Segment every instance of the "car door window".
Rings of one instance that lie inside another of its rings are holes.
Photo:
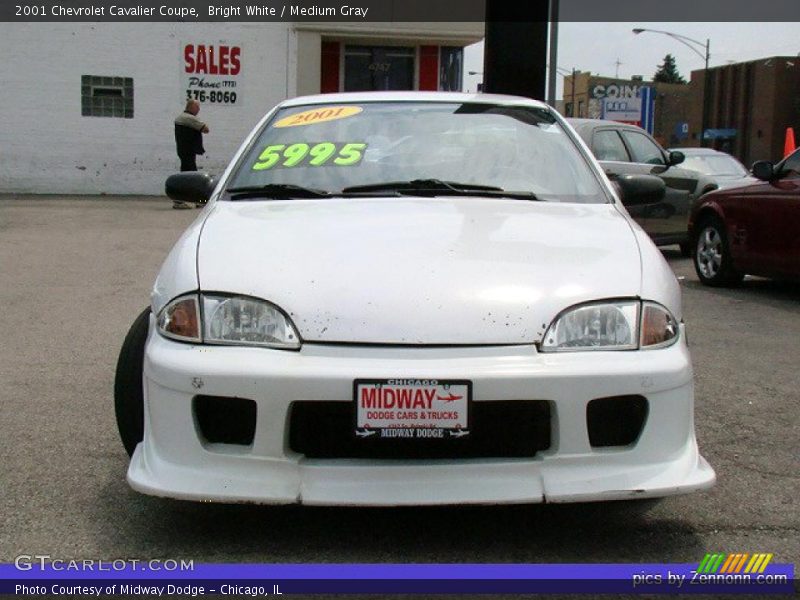
[[[658,145],[657,145],[645,135],[634,131],[629,131],[623,130],[621,133],[627,142],[632,152],[634,162],[658,165],[665,165],[664,154]]]
[[[592,139],[592,151],[598,160],[607,161],[611,161],[630,162],[630,158],[623,142],[618,133],[613,130],[601,130],[595,132]]]

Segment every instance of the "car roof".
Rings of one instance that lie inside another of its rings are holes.
[[[689,148],[684,148],[676,147],[668,149],[671,151],[679,151],[685,155],[720,155],[731,156],[727,153],[723,152],[710,148],[699,148],[695,147]]]
[[[610,120],[601,119],[579,118],[570,117],[566,119],[576,130],[581,131],[591,130],[603,127],[612,127],[622,129],[626,129],[640,132],[645,131],[640,127],[633,125]]]
[[[340,103],[399,102],[442,102],[471,103],[517,106],[526,106],[549,109],[548,105],[543,102],[524,97],[505,95],[477,93],[443,92],[404,92],[362,92],[325,94],[302,96],[289,99],[281,103],[280,107],[290,107],[307,105]]]
[[[629,123],[621,123],[618,121],[611,121],[607,119],[585,119],[573,117],[568,117],[567,121],[578,133],[581,137],[588,141],[591,137],[595,130],[604,127],[612,127],[615,129],[623,129],[629,131],[635,131],[641,133],[648,133],[645,130]]]

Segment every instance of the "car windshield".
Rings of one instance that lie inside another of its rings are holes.
[[[589,164],[554,116],[545,108],[474,103],[410,102],[390,101],[289,107],[281,109],[257,136],[235,168],[227,187],[229,192],[241,191],[243,196],[258,197],[258,189],[287,198],[358,193],[358,188],[372,196],[408,194],[419,188],[429,194],[502,196],[502,192],[517,192],[516,198],[560,202],[598,203],[609,201]]]
[[[748,173],[744,166],[733,157],[722,155],[687,155],[682,166],[688,169],[697,171],[707,175],[723,175],[744,176]]]

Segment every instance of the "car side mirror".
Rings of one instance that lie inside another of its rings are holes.
[[[667,166],[675,166],[684,162],[685,158],[684,152],[676,151],[670,151],[668,155]]]
[[[616,176],[612,181],[616,186],[619,192],[623,205],[630,206],[656,203],[661,201],[664,197],[666,192],[666,187],[664,182],[661,178],[651,175],[629,174]]]
[[[182,202],[203,203],[207,202],[211,196],[216,186],[216,181],[209,173],[193,171],[175,174],[168,177],[165,183],[165,191],[167,196],[173,200]]]
[[[762,181],[770,181],[775,178],[775,171],[773,163],[769,161],[756,161],[752,166],[752,172],[753,176]]]

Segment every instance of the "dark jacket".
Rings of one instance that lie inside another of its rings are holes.
[[[191,156],[204,154],[202,131],[195,128],[181,124],[176,119],[175,128],[175,137],[178,156]]]
[[[178,156],[184,156],[201,155],[205,152],[203,147],[202,134],[201,132],[190,127],[175,124],[175,136]]]

